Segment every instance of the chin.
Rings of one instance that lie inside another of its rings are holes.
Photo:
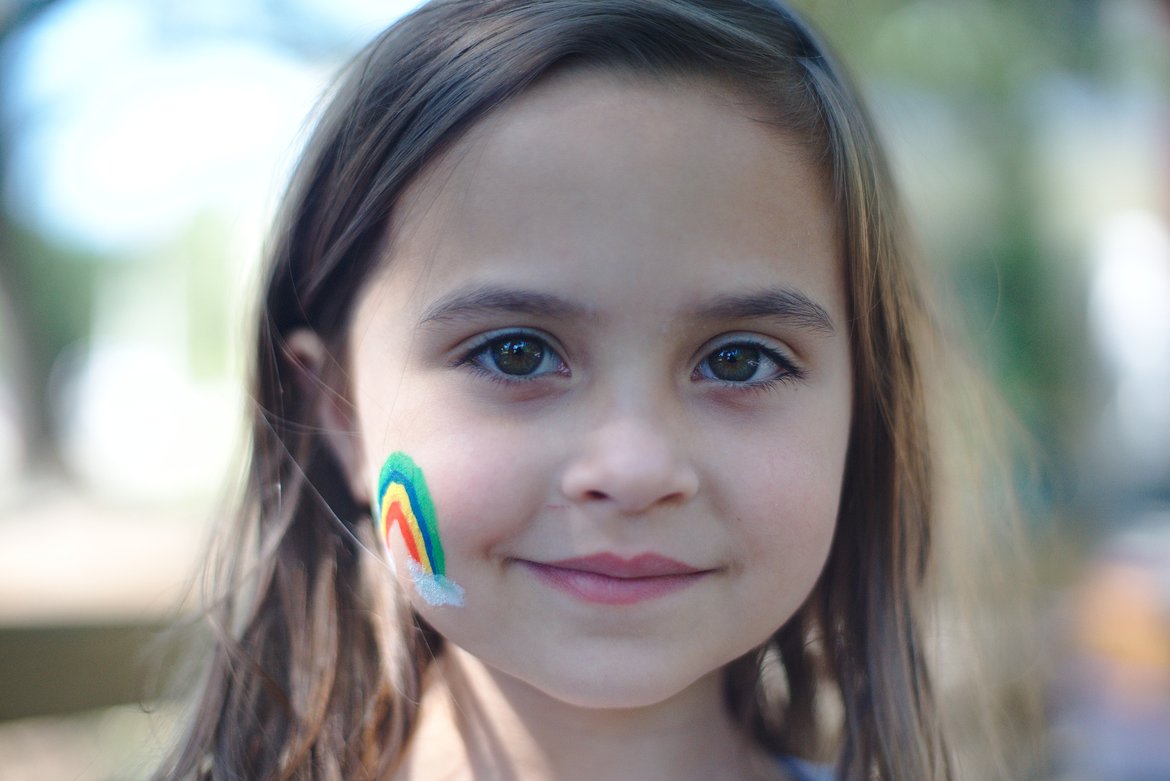
[[[655,666],[624,665],[620,669],[599,665],[584,664],[574,669],[561,671],[557,674],[534,675],[532,671],[516,676],[520,682],[546,696],[573,707],[594,710],[629,710],[653,707],[683,694],[708,676],[718,677],[719,670],[698,676],[687,675],[681,671],[666,670],[660,659]]]

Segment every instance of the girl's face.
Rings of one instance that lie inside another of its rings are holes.
[[[463,606],[432,606],[415,589],[402,535],[389,535],[397,576],[418,611],[436,630],[494,671],[568,703],[594,707],[648,706],[678,694],[764,641],[793,614],[815,584],[833,537],[850,423],[851,374],[837,229],[823,174],[802,148],[752,116],[750,107],[703,83],[638,83],[578,72],[549,80],[483,121],[409,190],[392,219],[390,255],[359,301],[350,335],[358,432],[357,481],[372,486],[388,453],[410,455],[429,485],[449,578],[464,589]]]

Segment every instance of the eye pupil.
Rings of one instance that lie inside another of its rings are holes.
[[[536,371],[541,365],[544,359],[544,350],[541,344],[535,340],[518,337],[499,339],[491,346],[490,351],[492,361],[496,367],[505,374],[517,376],[529,375]]]
[[[729,345],[719,349],[708,358],[708,365],[713,376],[717,379],[730,382],[745,382],[753,378],[759,368],[761,360],[760,350],[749,345]]]

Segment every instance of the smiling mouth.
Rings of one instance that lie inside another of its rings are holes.
[[[696,584],[715,571],[696,567],[656,554],[644,554],[628,559],[609,553],[547,562],[538,562],[520,559],[516,561],[546,584],[585,602],[608,605],[629,605],[665,596]]]

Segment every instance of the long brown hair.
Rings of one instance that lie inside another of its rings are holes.
[[[654,79],[713,78],[750,98],[768,121],[808,146],[832,183],[842,241],[855,393],[851,435],[836,536],[825,571],[804,607],[762,647],[727,667],[727,707],[768,751],[803,754],[826,749],[836,754],[841,779],[949,780],[952,774],[923,648],[920,604],[931,557],[931,461],[916,346],[930,326],[906,259],[899,207],[868,114],[841,68],[803,22],[771,0],[439,0],[411,13],[372,42],[346,70],[296,172],[269,250],[253,367],[252,451],[242,508],[219,542],[223,562],[209,616],[215,639],[193,718],[159,777],[223,779],[381,778],[394,771],[411,736],[424,673],[442,643],[394,593],[375,554],[368,509],[357,504],[316,420],[323,393],[344,385],[346,336],[354,302],[395,230],[395,205],[406,186],[475,122],[555,69],[586,67]],[[298,329],[312,329],[332,355],[322,382],[301,366],[286,340]],[[841,725],[829,740],[824,703],[837,702]]]

